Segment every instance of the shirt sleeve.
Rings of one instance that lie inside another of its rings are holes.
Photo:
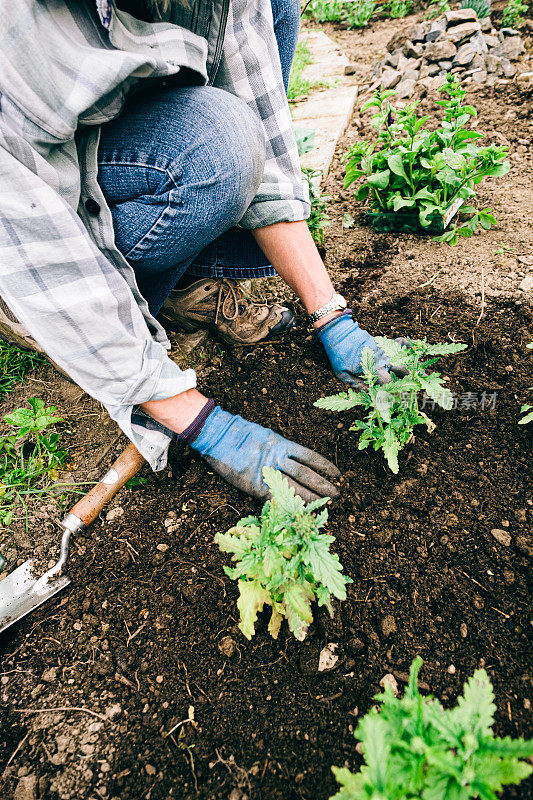
[[[239,224],[242,228],[253,229],[283,221],[295,221],[307,219],[310,209],[307,185],[302,181],[299,157],[289,108],[284,87],[272,15],[271,0],[231,0],[221,61],[215,80],[215,85],[230,92],[244,100],[260,117],[265,133],[267,151],[263,180],[254,199]]]
[[[88,234],[75,210],[44,180],[21,161],[0,144],[0,294],[20,321],[54,361],[85,391],[101,402],[154,469],[161,469],[165,464],[171,434],[153,423],[146,424],[134,408],[145,401],[169,397],[196,386],[194,370],[182,371],[168,356],[165,343],[154,339],[143,314],[124,275],[99,250]]]

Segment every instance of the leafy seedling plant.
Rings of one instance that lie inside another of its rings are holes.
[[[43,400],[39,398],[28,398],[29,408],[20,408],[4,416],[4,421],[14,429],[14,434],[0,436],[0,524],[7,526],[11,524],[16,506],[20,504],[25,509],[28,496],[46,494],[49,490],[50,481],[58,478],[57,470],[63,465],[68,453],[60,447],[58,433],[51,430],[56,424],[65,420],[56,414],[57,408],[53,406],[46,408]]]
[[[375,451],[382,450],[390,469],[396,475],[399,471],[398,455],[400,451],[411,439],[415,425],[425,424],[430,433],[435,429],[435,423],[419,408],[418,393],[423,392],[435,403],[447,411],[453,406],[453,397],[449,389],[444,386],[442,376],[437,372],[427,372],[440,356],[458,353],[467,346],[460,343],[430,344],[422,340],[407,340],[410,346],[403,346],[398,342],[382,337],[376,337],[376,342],[385,353],[393,366],[405,366],[410,374],[400,379],[391,372],[391,383],[379,386],[373,351],[368,348],[363,349],[361,361],[362,369],[362,379],[367,386],[358,391],[351,388],[336,395],[320,399],[313,404],[317,407],[333,411],[345,411],[361,405],[368,413],[364,420],[356,420],[350,431],[360,430],[359,447],[360,451],[372,446]]]
[[[25,350],[0,340],[0,399],[10,392],[15,385],[23,380],[26,372],[38,364],[43,363],[44,357],[39,353]]]
[[[529,423],[533,421],[533,405],[525,403],[521,408],[521,413],[526,415],[520,419],[518,424],[524,425]],[[525,346],[529,349],[533,349],[533,342],[532,342]],[[533,391],[533,386],[529,388]]]
[[[302,176],[308,182],[311,208],[307,224],[315,243],[319,246],[323,246],[324,242],[325,230],[331,223],[329,215],[326,210],[334,198],[330,195],[321,193],[320,186],[316,180],[321,174],[321,170],[308,168],[302,168]]]
[[[330,498],[323,498],[307,504],[298,496],[281,473],[267,466],[263,470],[265,483],[271,489],[272,499],[264,504],[260,519],[252,516],[243,519],[226,533],[217,534],[215,539],[221,550],[231,554],[236,567],[224,567],[227,576],[238,581],[239,595],[237,605],[240,615],[239,628],[248,640],[254,635],[257,615],[266,604],[272,608],[268,629],[273,638],[277,638],[284,616],[295,639],[303,640],[313,619],[311,604],[315,599],[333,615],[332,598],[346,599],[346,585],[352,581],[342,574],[342,566],[337,555],[330,552],[330,546],[335,537],[321,533],[328,517],[327,509],[322,508]]]
[[[515,28],[520,26],[525,21],[523,16],[528,10],[528,5],[520,1],[522,0],[509,0],[509,1],[504,9],[502,17],[502,27],[508,27]]]
[[[403,698],[396,697],[389,685],[374,698],[380,705],[379,710],[373,709],[362,718],[355,732],[362,745],[364,764],[356,775],[346,768],[332,768],[342,788],[329,800],[468,800],[472,798],[495,800],[504,785],[519,783],[532,773],[533,767],[522,760],[533,756],[533,741],[495,736],[492,728],[496,709],[492,685],[485,670],[480,669],[465,683],[463,692],[454,708],[446,709],[432,696],[423,697],[418,691],[417,678],[423,660],[417,656],[411,667],[409,681]]]
[[[418,119],[415,112],[418,101],[399,108],[390,105],[389,99],[397,93],[393,90],[379,91],[362,106],[362,110],[376,108],[377,112],[372,119],[372,125],[378,132],[377,142],[362,141],[355,144],[344,157],[347,162],[344,184],[347,188],[360,178],[365,178],[354,194],[358,201],[367,201],[373,213],[391,213],[408,214],[418,220],[421,230],[428,229],[439,220],[444,220],[452,204],[462,202],[461,214],[471,215],[468,220],[446,231],[432,240],[455,245],[459,236],[470,238],[479,226],[488,230],[497,221],[489,208],[480,210],[469,204],[476,197],[476,187],[485,177],[501,177],[509,171],[510,165],[506,158],[507,148],[495,145],[480,147],[474,143],[483,137],[481,133],[467,128],[468,121],[477,114],[475,107],[463,104],[465,93],[454,75],[448,75],[446,83],[438,89],[448,97],[438,103],[444,110],[444,117],[440,127],[430,130],[425,127],[431,117],[425,116]]]

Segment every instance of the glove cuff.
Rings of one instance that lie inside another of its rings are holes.
[[[198,415],[193,421],[182,433],[176,434],[176,438],[188,444],[192,444],[198,437],[208,418],[215,408],[215,402],[211,397],[204,406]]]
[[[339,322],[347,317],[353,321],[353,312],[351,309],[347,309],[340,314],[317,329],[315,329],[316,336],[322,340],[321,338],[323,334],[333,329]]]

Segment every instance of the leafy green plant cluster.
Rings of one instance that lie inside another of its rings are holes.
[[[325,230],[331,223],[326,210],[329,204],[333,199],[331,195],[322,193],[318,184],[314,179],[321,175],[321,171],[315,169],[303,168],[302,171],[303,176],[308,183],[311,206],[310,216],[307,220],[307,224],[315,242],[319,246],[323,246]]]
[[[476,12],[478,19],[482,19],[490,16],[491,12],[491,7],[490,0],[462,0],[461,4],[461,8],[465,9],[468,8],[472,9]]]
[[[476,195],[476,186],[486,177],[500,177],[510,170],[506,147],[494,145],[480,147],[474,143],[484,135],[467,127],[468,120],[476,115],[476,108],[463,104],[465,93],[454,75],[449,75],[446,82],[440,89],[448,97],[438,103],[444,110],[444,117],[440,127],[431,131],[426,126],[430,116],[416,117],[417,101],[399,109],[391,106],[388,100],[395,94],[395,90],[379,91],[362,106],[362,110],[376,107],[377,111],[372,120],[372,125],[378,132],[377,142],[362,141],[355,144],[345,156],[347,164],[344,186],[348,187],[361,178],[365,179],[355,193],[356,200],[368,202],[373,212],[399,212],[413,216],[424,230],[429,228],[436,218],[443,217],[450,206],[456,201],[471,202]],[[479,225],[488,230],[496,221],[490,209],[478,210],[471,205],[463,205],[461,212],[471,215],[467,221],[435,237],[433,241],[445,241],[452,245],[456,243],[459,236],[471,237]]]
[[[305,13],[318,22],[346,22],[350,27],[357,28],[361,28],[366,26],[376,11],[377,5],[377,0],[313,0],[305,5]],[[393,2],[398,2],[401,0],[393,0]]]
[[[218,534],[215,539],[222,551],[231,553],[236,566],[225,570],[229,577],[238,581],[239,597],[237,605],[240,613],[239,627],[246,638],[251,639],[254,634],[257,615],[267,604],[272,610],[268,629],[273,638],[277,638],[283,618],[287,618],[290,630],[299,641],[303,640],[313,619],[311,604],[315,599],[333,615],[332,598],[346,599],[346,585],[352,581],[342,574],[342,567],[336,554],[331,553],[329,548],[335,537],[321,533],[329,515],[325,508],[315,514],[330,498],[323,498],[308,504],[295,494],[294,490],[280,472],[269,468],[263,468],[264,479],[272,494],[272,499],[265,503],[260,519],[253,516],[240,520],[238,524],[227,532]]]
[[[14,428],[14,434],[0,436],[0,523],[6,526],[11,524],[17,505],[25,508],[28,496],[48,493],[50,480],[57,479],[57,470],[65,461],[68,453],[59,446],[59,433],[49,430],[64,419],[56,415],[57,408],[53,406],[46,408],[43,400],[39,398],[29,398],[29,408],[20,408],[4,416],[4,421]]]
[[[418,692],[417,677],[423,660],[418,656],[411,666],[409,682],[403,698],[396,697],[389,685],[375,699],[381,707],[371,711],[362,718],[354,734],[361,741],[365,763],[356,775],[346,768],[332,768],[341,788],[330,800],[467,800],[474,798],[497,800],[497,794],[505,785],[518,783],[532,774],[533,766],[521,760],[533,756],[533,741],[495,737],[492,728],[496,709],[492,686],[485,670],[477,670],[465,684],[463,692],[454,708],[446,709],[432,696],[424,697]]]
[[[502,27],[511,27],[515,28],[519,26],[523,23],[524,19],[523,15],[528,11],[528,5],[520,1],[522,0],[509,0],[509,1],[504,9],[502,17]]]
[[[426,11],[425,16],[426,19],[433,19],[451,10],[450,9],[448,0],[431,0]]]
[[[393,19],[398,18],[402,18],[406,16],[411,12],[412,6],[412,0],[390,0],[384,7],[385,16]]]
[[[31,369],[36,365],[43,362],[44,358],[41,354],[27,350],[21,349],[0,339],[0,400],[12,390],[15,385],[22,381],[27,371]]]
[[[521,411],[525,416],[519,420],[519,424],[527,424],[533,421],[533,405],[527,403],[521,406]],[[533,349],[533,342],[526,345],[528,349]],[[533,387],[530,387],[532,391]]]
[[[376,341],[385,353],[393,366],[404,366],[409,373],[406,377],[400,378],[391,373],[391,382],[382,386],[378,384],[373,351],[365,347],[362,354],[362,378],[367,386],[359,391],[351,388],[346,392],[320,399],[313,404],[317,407],[333,411],[344,411],[360,406],[368,413],[364,420],[356,420],[350,430],[360,430],[359,450],[372,446],[375,451],[382,450],[390,469],[396,475],[399,471],[398,455],[400,451],[411,439],[415,425],[425,424],[430,433],[435,429],[435,423],[419,408],[418,393],[423,392],[435,403],[447,411],[453,406],[453,397],[449,389],[443,385],[443,379],[438,372],[427,371],[441,356],[461,352],[467,345],[458,343],[432,345],[422,340],[407,340],[410,346],[382,337],[376,337]]]

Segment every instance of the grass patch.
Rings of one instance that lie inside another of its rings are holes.
[[[37,365],[44,362],[44,357],[39,353],[21,349],[4,341],[0,340],[0,401],[19,383],[23,380],[26,373]]]
[[[305,67],[312,63],[313,59],[311,52],[305,40],[300,40],[297,45],[296,51],[291,71],[288,89],[288,99],[293,100],[301,96],[309,93],[311,89],[326,85],[324,82],[311,80],[301,77]]]

